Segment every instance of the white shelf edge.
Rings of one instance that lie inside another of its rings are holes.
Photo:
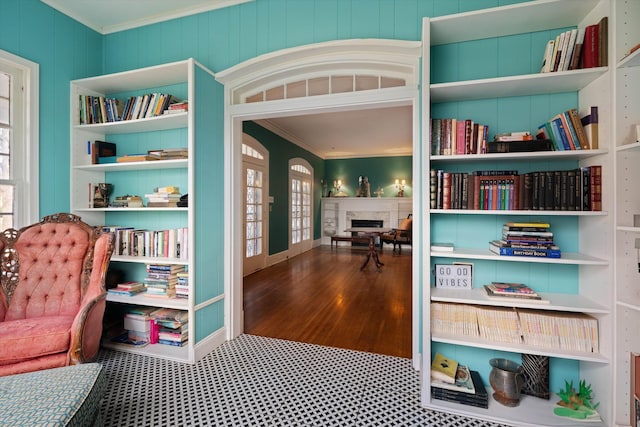
[[[562,252],[562,258],[551,258],[543,257],[539,258],[533,257],[511,256],[501,256],[493,253],[488,249],[476,249],[460,248],[453,251],[440,252],[431,250],[430,257],[475,259],[511,262],[546,263],[553,264],[565,264],[588,265],[605,266],[609,264],[607,260],[578,253]]]
[[[617,226],[616,229],[617,231],[630,232],[636,233],[640,233],[640,227],[626,226]]]
[[[194,62],[193,58],[174,62],[108,74],[101,75],[73,80],[71,83],[76,86],[107,94],[137,90],[144,88],[149,88],[179,84],[187,81],[187,77],[190,64]]]
[[[609,151],[602,149],[596,149],[594,150],[574,150],[531,152],[503,153],[472,154],[442,155],[433,155],[429,157],[432,162],[445,162],[478,161],[513,160],[530,160],[559,158],[563,160],[568,158],[571,159],[582,159],[607,154]]]
[[[74,211],[81,212],[124,212],[147,211],[145,212],[154,211],[154,212],[161,211],[175,211],[173,212],[182,211],[187,211],[189,207],[156,207],[126,208],[80,208],[74,209]]]
[[[492,342],[480,337],[460,336],[441,334],[432,334],[431,340],[435,342],[445,343],[470,347],[482,348],[508,352],[522,353],[559,358],[609,364],[609,360],[599,353],[591,353],[572,351],[567,351],[524,344],[512,344],[508,343]]]
[[[635,311],[640,313],[640,306],[639,306],[622,301],[617,301],[616,304],[621,307],[623,307],[630,310]]]
[[[161,160],[151,161],[129,162],[96,164],[74,166],[73,168],[77,170],[101,172],[104,171],[108,172],[113,171],[147,170],[158,169],[188,168],[188,159],[174,159],[172,160]]]
[[[188,299],[168,298],[157,298],[151,297],[141,294],[130,296],[114,295],[107,293],[106,301],[111,302],[149,306],[165,308],[170,308],[184,310],[189,310],[189,303]]]
[[[493,390],[487,386],[486,388],[489,396],[488,409],[475,407],[447,401],[435,399],[431,396],[425,406],[426,408],[467,417],[472,417],[500,424],[515,425],[522,427],[538,427],[542,425],[550,427],[584,426],[595,427],[603,427],[607,425],[602,422],[583,422],[553,415],[553,407],[561,399],[552,393],[549,400],[522,394],[519,406],[515,407],[504,406],[493,399]]]
[[[189,352],[189,346],[187,345],[180,347],[161,344],[152,344],[142,347],[137,347],[124,344],[114,343],[103,339],[101,345],[105,348],[136,354],[164,359],[184,363],[191,363]]]
[[[176,258],[154,257],[132,256],[114,255],[111,257],[111,261],[122,262],[134,263],[155,264],[167,264],[188,265],[189,261],[185,259]]]
[[[640,49],[639,49],[634,52],[624,57],[618,62],[617,67],[618,68],[628,68],[633,67],[640,66]]]
[[[575,26],[580,23],[597,4],[599,0],[541,0],[534,2],[529,2],[483,9],[431,18],[430,23],[430,45],[438,45],[488,38],[527,33],[556,28]],[[501,25],[496,25],[497,21]]]
[[[189,111],[184,113],[166,114],[154,117],[131,120],[94,124],[77,124],[73,126],[74,130],[91,132],[109,134],[134,133],[161,130],[168,130],[173,129],[186,128],[188,124]]]
[[[541,73],[453,82],[430,84],[430,97],[432,103],[449,102],[467,100],[535,95],[578,91],[609,71],[607,67],[592,68],[548,73]]]
[[[545,303],[527,302],[527,300],[517,301],[502,301],[495,299],[489,299],[482,287],[478,287],[471,290],[465,290],[434,288],[430,288],[430,295],[431,301],[440,302],[448,302],[491,306],[524,308],[548,311],[566,311],[579,313],[602,314],[610,314],[610,310],[603,306],[581,295],[575,294],[564,294],[540,292],[540,297],[551,302]]]
[[[635,151],[640,149],[640,142],[632,142],[634,143],[623,144],[625,145],[616,146],[616,151],[618,152]]]
[[[523,216],[521,215],[532,216],[604,216],[608,215],[607,211],[560,211],[538,210],[486,210],[464,209],[430,209],[430,214],[456,214],[479,215],[516,215]]]

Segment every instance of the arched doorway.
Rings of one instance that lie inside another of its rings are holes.
[[[233,338],[243,332],[242,263],[242,248],[237,246],[242,228],[237,220],[242,204],[234,190],[241,178],[240,145],[243,121],[328,112],[350,111],[399,106],[411,106],[413,127],[413,174],[419,174],[421,153],[420,136],[420,62],[422,47],[420,42],[371,39],[358,39],[322,43],[289,49],[260,56],[218,73],[216,77],[225,87],[225,175],[229,178],[225,185],[225,217],[230,226],[225,237],[225,251],[228,255],[225,267],[226,325],[228,339]],[[420,274],[421,244],[413,247],[412,284],[413,313],[412,328],[413,361],[415,368],[419,368],[420,306]],[[414,194],[421,195],[421,180],[417,176],[414,181]],[[420,212],[420,197],[413,197],[413,211]],[[421,233],[419,217],[413,227],[417,236]]]

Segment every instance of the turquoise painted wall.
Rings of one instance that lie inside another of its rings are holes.
[[[22,57],[39,64],[40,78],[39,140],[40,216],[69,210],[70,202],[70,165],[69,142],[70,109],[69,104],[70,80],[101,74],[103,70],[103,37],[72,19],[54,10],[38,0],[0,0],[0,13],[2,20],[0,27],[0,49]]]

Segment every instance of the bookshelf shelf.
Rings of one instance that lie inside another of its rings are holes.
[[[557,427],[576,426],[603,427],[608,425],[602,422],[583,422],[566,420],[553,414],[553,408],[560,399],[557,395],[552,394],[549,400],[542,399],[531,396],[523,395],[519,406],[514,408],[504,406],[493,399],[493,392],[491,388],[487,386],[487,390],[489,397],[489,404],[488,409],[462,405],[452,402],[432,399],[431,404],[426,407],[448,413],[465,416],[471,416],[500,424],[509,419],[509,425],[516,425],[520,427],[537,427],[544,426]]]
[[[180,347],[158,344],[152,344],[142,347],[137,347],[124,344],[114,343],[107,340],[102,340],[102,346],[106,348],[130,353],[154,357],[180,362],[184,362],[190,359],[190,355],[191,351],[189,346]]]
[[[114,295],[108,294],[107,297],[107,301],[128,304],[149,306],[163,308],[170,308],[184,310],[189,310],[189,305],[187,299],[167,298],[156,298],[145,296],[144,293],[139,295],[129,296]]]
[[[527,33],[555,28],[573,26],[582,21],[593,9],[597,5],[599,0],[544,0],[533,3],[524,3],[501,7],[491,8],[432,18],[429,37],[431,46],[496,37]],[[525,21],[521,18],[526,15]]]
[[[618,62],[617,68],[629,68],[636,67],[640,66],[640,49],[626,56]]]
[[[214,92],[220,96],[221,85],[215,81],[215,75],[192,59],[181,61],[134,70],[72,81],[70,93],[71,211],[79,215],[88,223],[97,226],[116,224],[120,227],[151,230],[187,229],[180,237],[186,246],[186,253],[199,255],[204,259],[214,259],[205,243],[213,241],[211,227],[199,227],[209,221],[205,200],[199,205],[195,196],[189,198],[189,207],[88,208],[91,191],[87,190],[97,183],[113,183],[114,193],[111,197],[128,194],[144,195],[161,186],[178,186],[183,194],[197,191],[197,180],[206,178],[202,171],[209,166],[211,136],[221,137],[224,131],[213,126],[217,104],[212,100]],[[141,294],[131,297],[107,294],[107,314],[117,314],[118,305],[127,304],[184,310],[188,312],[189,338],[184,348],[158,344],[138,347],[102,340],[105,347],[192,364],[219,345],[223,336],[217,315],[211,307],[218,302],[219,295],[211,295],[211,281],[201,279],[214,276],[218,267],[215,262],[196,263],[195,256],[188,259],[113,255],[110,267],[123,271],[125,280],[143,281],[146,276],[145,264],[183,265],[188,273],[189,298],[156,298]],[[149,93],[166,93],[188,102],[189,112],[162,115],[155,117],[98,124],[80,124],[80,100],[82,95],[113,97],[124,99]],[[118,156],[145,153],[150,150],[186,147],[190,158],[165,160],[96,164],[92,163],[86,147],[97,140],[116,143]],[[212,93],[212,97],[193,97],[198,90]],[[197,145],[198,136],[204,141]]]
[[[501,256],[493,253],[487,249],[463,248],[456,248],[454,251],[440,252],[431,251],[431,257],[452,258],[457,258],[514,262],[540,263],[551,264],[586,265],[601,266],[606,266],[610,264],[608,260],[577,253],[568,253],[562,252],[562,258],[553,258],[543,257],[539,258],[533,257],[511,256]]]
[[[110,260],[114,261],[131,263],[156,264],[169,264],[188,265],[188,260],[177,258],[155,257],[133,256],[114,255]]]
[[[430,158],[431,162],[456,162],[454,163],[463,162],[493,161],[504,160],[517,161],[519,160],[527,162],[533,160],[539,160],[543,159],[558,160],[584,159],[605,154],[608,152],[605,150],[597,149],[595,150],[550,151],[542,152],[506,153],[474,154],[456,155],[432,155]]]
[[[188,113],[177,113],[172,114],[134,120],[130,120],[97,124],[75,125],[74,128],[76,131],[97,132],[113,134],[136,133],[160,130],[166,130],[184,128],[188,126]]]
[[[428,165],[426,171],[443,170],[463,174],[476,170],[517,170],[521,173],[562,170],[602,166],[602,211],[494,210],[432,209],[427,205],[423,232],[424,244],[435,242],[453,242],[454,251],[424,251],[420,261],[424,270],[423,280],[433,284],[433,264],[452,261],[473,262],[474,289],[466,291],[425,287],[426,303],[444,302],[493,307],[522,308],[551,312],[586,313],[598,320],[600,353],[563,351],[521,344],[490,343],[484,339],[435,333],[429,324],[430,312],[424,314],[423,366],[429,366],[434,352],[439,351],[480,371],[486,385],[490,379],[483,373],[491,357],[519,358],[520,353],[546,356],[573,365],[571,372],[550,372],[550,383],[560,384],[567,375],[584,379],[597,390],[603,422],[589,425],[613,426],[615,403],[611,381],[614,370],[613,333],[617,315],[611,288],[614,264],[611,231],[620,212],[610,201],[612,186],[614,147],[609,138],[612,75],[618,67],[606,66],[538,74],[532,58],[529,66],[517,67],[507,63],[514,55],[517,37],[503,37],[523,34],[521,48],[529,36],[532,43],[545,42],[568,28],[583,28],[600,22],[601,18],[610,15],[614,0],[539,0],[423,19],[424,56],[432,62],[423,67],[423,86],[430,89],[423,94],[423,108],[432,119],[451,117],[475,120],[488,125],[490,134],[520,130],[535,132],[537,126],[560,112],[575,108],[583,118],[593,105],[598,107],[600,149],[591,150],[459,155],[431,155],[431,130],[429,124],[423,125],[423,150],[421,161]],[[499,256],[488,249],[493,231],[498,235],[503,223],[524,218],[549,222],[556,236],[576,242],[572,252],[562,252],[561,259]],[[423,373],[423,403],[426,407],[508,425],[538,426],[576,425],[581,423],[552,415],[554,403],[526,395],[517,408],[508,408],[492,400],[488,410],[431,398],[429,370]],[[549,303],[514,302],[489,299],[477,281],[517,281],[555,291],[541,294]],[[495,46],[497,54],[490,57],[497,65],[473,72],[477,49]],[[431,194],[431,173],[421,179],[426,196]],[[611,41],[615,19],[608,19]]]
[[[158,212],[171,212],[188,211],[188,208],[184,207],[151,207],[129,208],[110,207],[106,208],[85,208],[75,209],[75,211],[80,212],[151,212],[149,211]]]
[[[594,68],[548,73],[541,73],[516,76],[446,83],[432,84],[430,88],[431,102],[437,103],[513,96],[538,95],[576,91],[585,87],[609,71],[607,67]]]
[[[548,303],[501,301],[487,298],[485,291],[481,288],[476,288],[469,290],[446,289],[438,288],[431,288],[431,300],[439,302],[447,302],[480,305],[511,307],[530,308],[538,310],[549,310],[575,312],[594,314],[608,314],[612,311],[600,304],[593,301],[582,295],[550,293],[538,293],[542,298],[551,302]]]
[[[171,169],[186,169],[188,166],[188,159],[178,159],[174,160],[168,160],[150,161],[134,162],[112,163],[84,165],[73,166],[76,170],[105,172],[112,171],[123,171],[146,170]]]
[[[601,354],[597,353],[589,353],[585,352],[569,351],[540,347],[524,344],[513,344],[494,342],[490,342],[483,338],[479,337],[472,337],[441,334],[432,334],[432,341],[442,343],[495,350],[499,351],[521,353],[575,360],[594,362],[601,364],[608,364],[608,359]]]
[[[599,216],[605,216],[609,213],[605,211],[582,211],[532,210],[479,210],[457,209],[431,209],[430,214],[440,214],[445,215],[449,214],[454,215],[516,215],[539,216],[584,216],[588,217]]]

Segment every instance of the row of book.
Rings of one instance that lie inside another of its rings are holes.
[[[436,169],[430,169],[430,209],[500,210],[539,210],[602,211],[602,165],[593,165],[570,170],[538,171],[520,174],[515,170],[504,170],[464,172],[452,172]]]
[[[470,370],[466,365],[462,365],[456,360],[445,356],[440,353],[436,352],[431,365],[431,395],[433,398],[482,408],[488,408],[488,394],[481,377],[477,371]]]
[[[445,119],[431,118],[431,155],[438,155],[475,154],[483,154],[487,152],[487,138],[489,126],[484,124],[477,123],[470,119],[443,118]]]
[[[432,333],[480,338],[486,341],[513,344],[525,344],[549,349],[599,353],[598,320],[584,313],[575,313],[517,308],[496,307],[438,302],[431,302],[431,327]]]
[[[608,64],[608,18],[604,17],[596,24],[589,25],[584,28],[579,28],[566,31],[560,34],[547,42],[543,56],[541,73],[607,66]]]
[[[80,124],[96,124],[155,117],[163,114],[169,109],[172,104],[179,103],[179,100],[172,95],[160,93],[149,93],[128,98],[124,103],[119,99],[102,96],[80,95],[79,106],[80,106],[79,119]]]
[[[188,228],[184,227],[175,229],[157,230],[138,229],[134,227],[110,226],[104,226],[103,229],[108,232],[113,232],[115,236],[114,251],[114,255],[127,256],[157,257],[187,259],[189,255],[188,250]]]
[[[502,229],[501,239],[491,241],[489,247],[490,251],[502,256],[520,256],[537,257],[560,258],[561,254],[560,248],[554,243],[554,236],[549,223],[506,223]]]
[[[598,149],[598,106],[592,106],[589,114],[581,118],[576,109],[570,109],[558,114],[546,122],[539,126],[536,136],[539,139],[551,141],[553,150],[558,151],[566,151],[575,150],[594,149]]]
[[[161,344],[181,347],[187,344],[188,340],[188,312],[184,310],[138,306],[127,306],[124,310],[121,332],[111,338],[111,341],[118,343],[136,346],[145,346],[149,344]]]

